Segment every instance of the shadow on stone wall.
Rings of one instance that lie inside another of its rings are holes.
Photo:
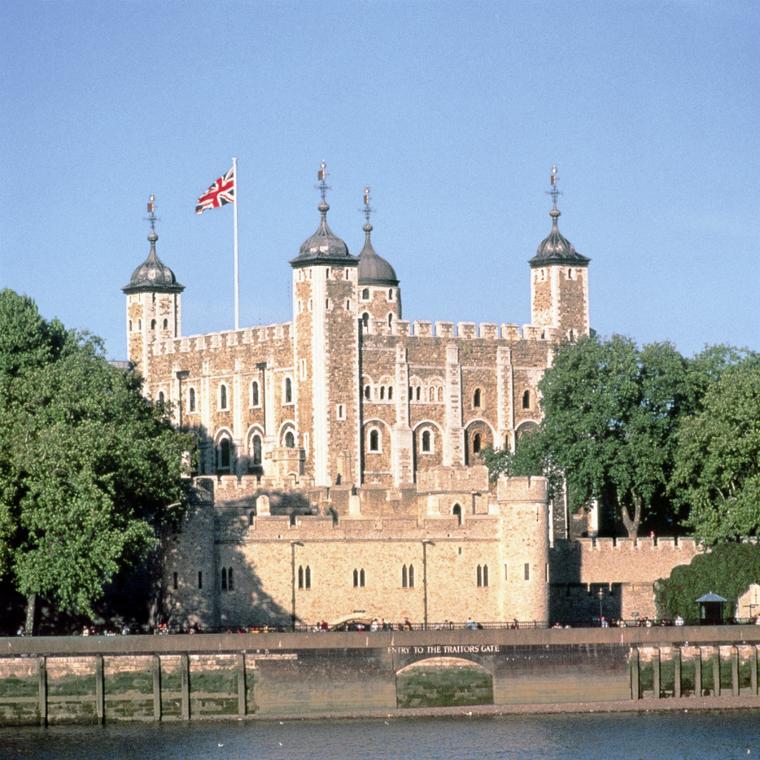
[[[223,630],[237,630],[264,627],[281,627],[289,630],[291,623],[291,609],[284,607],[265,590],[261,580],[240,548],[236,547],[226,553],[226,566],[233,568],[233,589],[229,590],[229,579],[226,591],[222,587],[222,577],[220,568],[216,578],[218,605],[218,627]]]

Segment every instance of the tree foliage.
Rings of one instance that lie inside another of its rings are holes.
[[[32,300],[7,290],[0,291],[0,576],[10,576],[15,588],[28,598],[45,597],[62,610],[90,614],[104,587],[122,567],[145,557],[155,546],[162,527],[180,515],[184,496],[181,466],[183,455],[192,445],[189,438],[173,430],[166,409],[154,406],[141,396],[141,379],[135,374],[112,367],[104,357],[101,343],[91,336],[65,330],[60,323],[44,321]]]
[[[659,579],[655,585],[656,603],[661,614],[672,617],[679,615],[688,620],[697,619],[699,614],[697,599],[709,592],[715,592],[730,602],[724,608],[725,618],[734,617],[737,599],[745,592],[751,583],[757,583],[760,578],[760,545],[728,543],[716,547],[708,553],[697,555],[690,564],[674,567],[668,579]]]
[[[548,369],[539,385],[542,401],[543,419],[538,430],[511,455],[506,455],[504,466],[520,470],[524,468],[548,472],[555,481],[562,475],[567,481],[569,506],[575,510],[593,500],[610,505],[614,514],[621,519],[630,535],[635,536],[646,511],[654,508],[666,488],[673,445],[672,435],[677,419],[689,397],[686,360],[669,344],[652,344],[639,349],[631,339],[615,336],[606,341],[591,335],[575,344],[565,344],[558,350],[552,367]]]
[[[737,364],[727,367],[706,389],[699,411],[683,421],[678,431],[674,471],[671,486],[672,497],[688,514],[687,523],[696,534],[708,543],[760,535],[760,358],[750,354]]]

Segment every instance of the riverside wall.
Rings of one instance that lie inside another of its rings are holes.
[[[744,698],[746,704],[758,706],[758,654],[760,626],[715,627],[448,631],[225,634],[167,636],[0,638],[0,725],[12,725],[129,720],[157,721],[233,718],[305,718],[328,715],[378,715],[471,706],[556,706],[594,703],[613,708],[653,699]]]

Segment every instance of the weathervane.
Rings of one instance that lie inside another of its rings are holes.
[[[326,205],[326,192],[331,189],[327,184],[326,181],[328,175],[326,162],[323,160],[320,164],[317,175],[318,183],[316,187],[319,189],[321,196],[322,204]]]
[[[155,203],[155,194],[150,194],[147,204],[147,211],[148,215],[145,220],[148,221],[151,227],[151,231],[155,234],[155,225],[158,218],[155,213],[156,204]]]
[[[557,210],[557,201],[558,197],[561,193],[558,189],[557,185],[558,179],[558,169],[556,164],[553,164],[551,169],[550,182],[551,190],[546,192],[552,197],[553,209]]]
[[[370,204],[370,187],[365,185],[363,192],[363,207],[362,211],[365,217],[365,221],[366,225],[370,225],[370,218],[371,214],[374,210]]]

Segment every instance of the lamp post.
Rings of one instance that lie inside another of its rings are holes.
[[[422,541],[423,559],[423,610],[424,614],[423,618],[424,628],[426,631],[428,628],[428,588],[427,565],[427,549],[428,545],[433,546],[433,542],[429,539],[425,539]]]
[[[291,555],[291,588],[292,592],[291,603],[291,627],[293,631],[295,631],[296,621],[296,589],[295,566],[295,552],[296,546],[305,546],[301,541],[290,541]]]
[[[178,370],[176,373],[176,377],[178,381],[179,389],[178,416],[178,424],[180,431],[182,430],[183,418],[183,405],[182,382],[189,377],[189,370]]]

